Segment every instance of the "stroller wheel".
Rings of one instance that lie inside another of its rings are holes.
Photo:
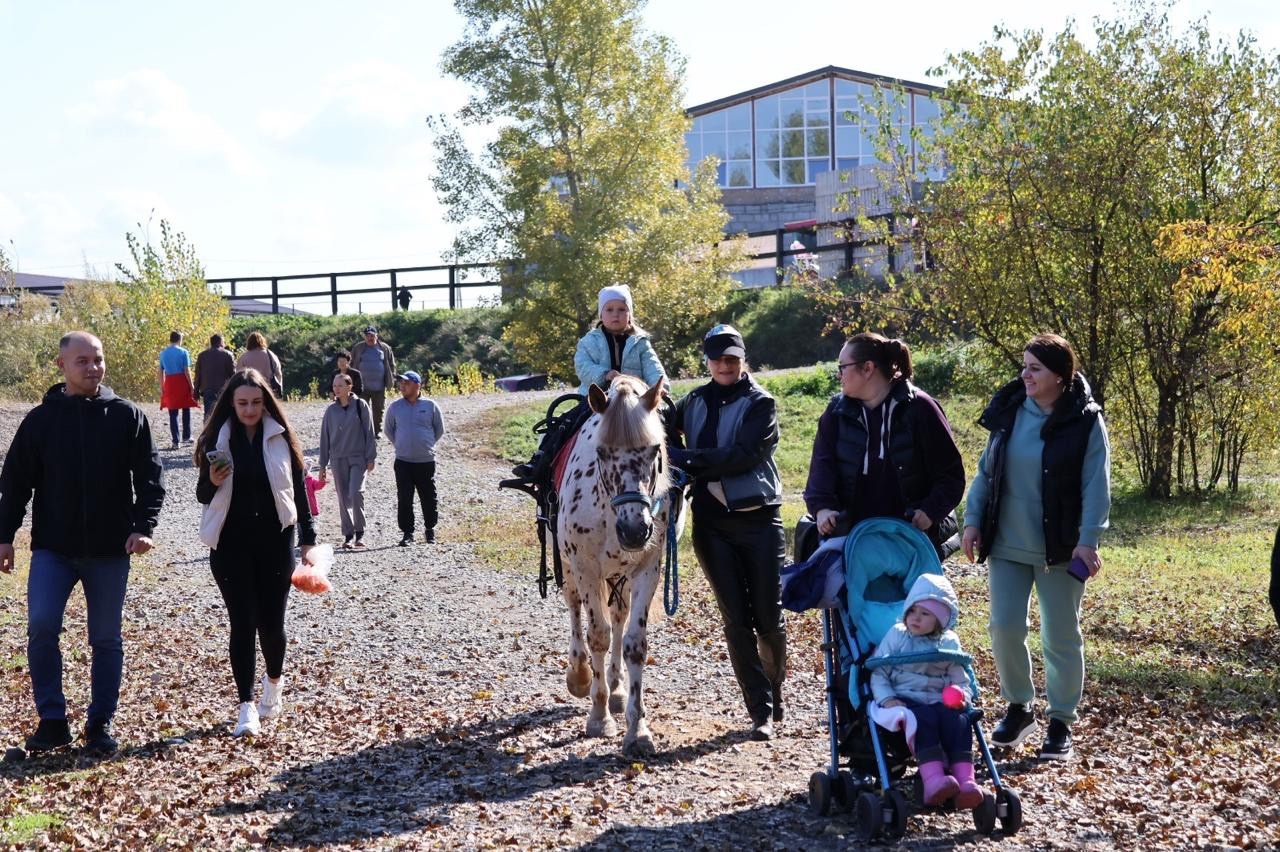
[[[1020,800],[1016,792],[1007,788],[1002,788],[998,793],[996,799],[997,809],[1002,827],[1006,835],[1013,835],[1019,830],[1022,824],[1022,810]]]
[[[892,789],[886,794],[884,804],[885,831],[886,835],[892,838],[900,838],[905,834],[907,822],[910,812],[910,805],[904,793],[897,789]]]
[[[883,810],[880,798],[873,792],[863,792],[857,798],[855,806],[856,825],[860,838],[865,841],[872,841],[879,833],[883,824]]]
[[[973,810],[973,817],[975,828],[979,834],[990,835],[995,831],[997,819],[997,807],[995,797],[989,793],[984,793],[982,802]]]
[[[833,786],[831,777],[824,771],[811,774],[809,785],[809,800],[810,810],[817,815],[824,816],[830,813],[833,796]]]
[[[855,806],[859,788],[850,770],[841,769],[836,777],[833,790],[835,803],[843,810],[851,810]]]

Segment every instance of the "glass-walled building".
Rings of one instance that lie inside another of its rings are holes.
[[[833,66],[688,109],[694,123],[686,138],[690,169],[707,157],[717,158],[719,182],[724,189],[740,189],[813,186],[822,172],[875,165],[879,118],[873,111],[876,87],[904,89],[891,105],[891,122],[910,146],[909,130],[917,125],[927,134],[929,122],[940,114],[935,97],[942,90],[930,85],[888,79]]]
[[[728,233],[786,231],[781,244],[822,242],[822,225],[832,219],[830,205],[819,200],[832,198],[852,174],[862,181],[879,162],[877,147],[881,121],[876,109],[878,87],[888,95],[889,122],[913,159],[917,154],[911,132],[913,126],[925,135],[931,133],[930,122],[940,114],[938,87],[831,66],[687,109],[693,125],[686,135],[688,164],[691,171],[707,157],[714,157],[725,207],[731,216]],[[769,283],[774,272],[762,268],[757,282],[749,273],[742,283]],[[942,174],[920,171],[921,178],[941,179]]]

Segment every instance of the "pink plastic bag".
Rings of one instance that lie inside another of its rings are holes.
[[[324,593],[333,589],[328,577],[329,572],[334,560],[332,545],[322,544],[311,548],[307,560],[299,562],[293,572],[291,580],[294,587],[303,592],[314,594]]]

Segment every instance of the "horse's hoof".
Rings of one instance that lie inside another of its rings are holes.
[[[625,707],[626,696],[625,692],[619,691],[610,694],[608,706],[611,713],[619,715],[624,713]]]
[[[646,733],[624,739],[623,748],[623,753],[632,756],[652,756],[656,754],[656,749],[651,737],[647,732]]]
[[[586,726],[586,736],[591,738],[608,737],[614,737],[617,733],[617,726],[612,718],[607,717],[601,720],[588,719]]]
[[[566,677],[566,682],[567,688],[571,695],[577,698],[584,698],[588,696],[590,689],[591,679],[589,669],[585,669],[579,670],[570,669]]]

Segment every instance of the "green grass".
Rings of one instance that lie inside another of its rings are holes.
[[[58,814],[48,813],[33,813],[31,814],[18,814],[4,819],[0,824],[0,842],[17,846],[28,844],[35,839],[36,835],[49,829],[58,827],[65,823],[65,817]]]

